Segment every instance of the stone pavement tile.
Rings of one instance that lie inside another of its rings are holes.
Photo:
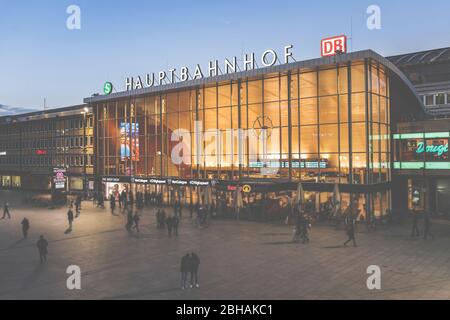
[[[361,231],[357,234],[358,248],[343,248],[342,243],[345,239],[345,233],[341,230],[337,231],[330,227],[315,225],[311,231],[311,243],[307,245],[291,244],[292,228],[287,226],[231,221],[212,221],[211,226],[205,229],[195,228],[188,218],[182,220],[179,239],[169,239],[166,234],[155,228],[154,210],[146,210],[143,215],[141,235],[129,236],[124,229],[125,216],[112,217],[108,211],[92,208],[86,203],[81,217],[77,219],[72,234],[65,235],[65,209],[48,210],[42,209],[13,208],[13,221],[0,221],[0,299],[28,298],[69,299],[293,299],[402,299],[406,298],[423,299],[445,299],[449,297],[450,278],[450,237],[440,238],[433,242],[413,241],[408,237],[409,227],[390,227],[369,234]],[[181,256],[190,251],[198,251],[202,260],[200,267],[200,289],[184,291],[180,290],[179,265]],[[82,291],[68,291],[65,287],[65,268],[71,264],[78,264],[82,270]],[[366,268],[374,263],[382,268],[382,291],[372,292],[366,288]],[[49,262],[39,271],[35,241],[42,232],[49,240]],[[30,239],[20,243],[20,221],[23,216],[31,217],[32,225]]]

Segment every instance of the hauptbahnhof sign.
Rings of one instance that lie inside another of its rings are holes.
[[[256,68],[258,64],[255,53],[252,53],[243,55],[242,62],[239,63],[236,56],[230,59],[226,58],[220,66],[218,60],[209,61],[208,67],[204,69],[198,64],[192,69],[185,66],[178,69],[174,68],[167,71],[161,71],[157,73],[148,73],[143,76],[129,77],[126,78],[126,91],[130,91],[179,82],[185,82],[191,80],[196,80],[226,74],[234,73],[240,71],[248,71]],[[278,53],[274,49],[269,49],[263,52],[259,59],[262,67],[271,67],[277,63],[286,64],[295,60],[292,53],[293,45],[288,45],[283,48],[281,59]]]

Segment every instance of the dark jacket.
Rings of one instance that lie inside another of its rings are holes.
[[[190,260],[191,260],[190,262],[192,270],[197,270],[199,267],[200,263],[200,259],[194,252],[191,256]]]
[[[30,228],[30,224],[28,219],[24,218],[21,223],[22,225],[22,227],[24,230],[28,230]]]
[[[69,221],[73,221],[74,220],[74,216],[72,211],[70,208],[67,214],[68,218]]]
[[[182,272],[189,272],[190,270],[190,257],[188,254],[184,256],[183,257],[181,261],[181,265],[180,270]]]
[[[169,229],[173,227],[173,222],[174,222],[172,217],[168,217],[166,220],[166,224]]]
[[[47,253],[48,242],[44,239],[42,238],[37,241],[37,246],[40,252],[45,254],[46,253]]]

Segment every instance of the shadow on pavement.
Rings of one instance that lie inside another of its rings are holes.
[[[8,245],[7,249],[11,249],[15,247],[21,243],[25,241],[25,239],[21,239],[15,242],[9,246]]]

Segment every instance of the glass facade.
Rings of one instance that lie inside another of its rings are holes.
[[[389,77],[383,66],[368,59],[313,69],[294,69],[285,73],[265,74],[256,77],[209,84],[204,86],[98,103],[94,105],[96,111],[97,169],[98,176],[148,176],[217,180],[266,179],[328,183],[373,185],[391,181]],[[384,210],[389,208],[389,190],[361,199],[361,210],[369,203],[375,214],[382,215]],[[174,156],[183,160],[174,162]]]
[[[306,180],[313,179],[318,182],[360,183],[366,184],[390,181],[390,141],[388,80],[383,68],[365,62],[355,62],[350,66],[342,66],[320,70],[294,70],[288,74],[269,74],[256,79],[244,79],[227,83],[216,83],[212,86],[99,104],[97,124],[99,175],[164,176],[187,178],[201,178],[230,180],[242,178],[281,177]],[[172,152],[184,139],[191,140],[185,145],[191,147],[189,159],[177,164],[171,161]],[[266,131],[263,136],[259,142],[259,131]],[[190,134],[176,134],[181,129]],[[266,172],[260,168],[273,168]],[[242,129],[240,138],[238,129]]]

